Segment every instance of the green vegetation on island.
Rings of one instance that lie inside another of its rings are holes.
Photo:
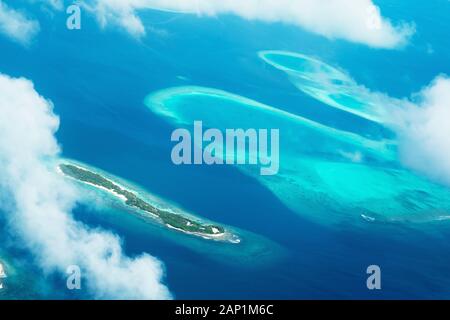
[[[97,187],[106,189],[125,199],[125,204],[131,207],[142,210],[157,217],[167,226],[185,232],[207,237],[215,236],[213,237],[221,236],[225,234],[224,228],[220,226],[203,224],[175,213],[170,212],[159,209],[142,199],[136,194],[121,187],[117,184],[99,174],[76,165],[68,164],[59,164],[59,168],[63,174],[79,181],[93,185]]]

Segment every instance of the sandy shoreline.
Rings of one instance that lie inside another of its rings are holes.
[[[117,193],[112,190],[106,188],[102,186],[95,185],[95,184],[84,181],[79,180],[63,173],[61,169],[60,169],[58,164],[57,169],[58,173],[65,177],[73,180],[79,183],[85,184],[104,191],[109,193],[111,195],[125,202],[127,201],[127,198],[123,195]],[[88,168],[89,171],[100,175],[107,180],[123,190],[131,193],[135,195],[135,196],[139,196],[141,195],[137,192],[133,190],[128,189],[116,182],[111,180],[103,175],[102,173],[97,172],[90,168]],[[73,163],[69,162],[69,164],[79,169],[84,170],[88,170],[85,168],[77,165]],[[150,212],[145,211],[145,213],[153,217],[158,218],[160,217]],[[150,203],[152,206],[159,210],[162,210],[155,206],[156,205]]]
[[[186,231],[172,226],[167,224],[165,224],[166,227],[183,233],[196,236],[201,237],[208,240],[216,240],[227,241],[233,243],[240,243],[241,240],[236,236],[234,236],[235,238],[236,239],[232,239],[234,235],[225,232],[226,233],[214,234],[204,234],[193,232]]]
[[[86,184],[101,190],[105,191],[118,198],[125,202],[127,199],[126,197],[102,186],[95,185],[95,184],[84,181],[79,180],[72,177],[63,173],[58,164],[56,169],[58,173],[62,175],[67,178],[69,178],[75,181]],[[105,179],[109,181],[123,190],[128,192],[133,193],[133,192],[123,187],[117,183],[110,180],[102,175]],[[82,170],[86,170],[85,168],[75,165],[77,164],[70,163],[70,165]],[[89,169],[92,172],[101,175],[101,174]]]

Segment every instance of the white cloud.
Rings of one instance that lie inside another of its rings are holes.
[[[408,166],[426,174],[437,180],[450,185],[450,78],[444,75],[436,78],[429,86],[425,88],[415,97],[416,103],[408,103],[400,113],[396,131],[398,131],[400,140],[399,144],[401,157],[403,163]]]
[[[223,14],[230,14],[239,16],[245,19],[267,22],[280,22],[298,26],[328,38],[342,39],[375,47],[384,48],[393,48],[405,44],[414,31],[413,26],[405,24],[393,25],[389,20],[382,17],[380,11],[371,0],[329,0],[325,1],[309,0],[83,0],[93,10],[102,24],[112,23],[122,27],[135,36],[141,36],[145,34],[145,27],[138,15],[138,11],[146,9],[168,10],[208,16],[213,16]]]
[[[24,14],[10,7],[0,0],[0,32],[8,37],[13,40],[25,45],[29,44],[30,42],[39,31],[40,27],[39,22],[35,20],[27,18]]]
[[[54,162],[59,156],[59,147],[54,135],[59,125],[59,120],[53,113],[51,103],[38,94],[30,81],[22,78],[16,79],[0,74],[0,208],[7,213],[16,232],[35,255],[44,270],[65,273],[67,266],[75,264],[81,267],[85,286],[89,288],[97,298],[112,298],[161,299],[170,298],[170,293],[161,281],[164,273],[161,263],[156,259],[146,254],[133,258],[124,255],[119,238],[111,233],[99,229],[94,230],[74,220],[71,214],[77,199],[77,192],[67,180],[55,173]]]

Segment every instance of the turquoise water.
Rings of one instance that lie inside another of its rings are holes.
[[[286,72],[293,84],[305,93],[318,100],[328,105],[357,115],[376,122],[382,122],[388,118],[387,108],[373,102],[369,94],[363,88],[358,86],[352,78],[347,74],[317,59],[301,54],[291,52],[275,51],[264,51],[259,53],[260,58],[276,68]]]
[[[395,142],[370,140],[360,136],[321,125],[290,113],[221,91],[196,87],[178,87],[153,94],[147,97],[146,104],[153,112],[166,118],[176,126],[191,128],[194,121],[202,119],[204,127],[224,129],[234,127],[243,129],[258,128],[280,129],[281,142],[280,171],[276,176],[261,176],[257,170],[246,165],[238,166],[244,173],[258,180],[278,197],[287,207],[301,214],[309,214],[313,220],[319,220],[323,223],[333,223],[349,216],[357,223],[360,216],[383,221],[402,221],[442,220],[450,218],[447,213],[450,207],[449,198],[450,192],[447,188],[440,186],[399,167],[393,146],[388,147]],[[358,155],[358,160],[352,159],[351,155]],[[223,154],[221,158],[226,158],[230,155]],[[340,212],[338,216],[329,212]]]
[[[126,253],[134,256],[146,251],[162,260],[166,270],[165,283],[176,298],[448,298],[450,253],[449,189],[401,166],[397,158],[396,136],[385,123],[391,118],[370,92],[383,92],[395,100],[408,96],[430,82],[439,73],[449,73],[448,2],[436,1],[426,7],[420,1],[396,2],[379,1],[385,15],[395,20],[415,21],[419,31],[410,47],[404,50],[376,50],[342,41],[331,41],[287,25],[252,23],[229,15],[213,19],[150,11],[140,14],[146,25],[167,31],[166,37],[151,33],[139,42],[112,28],[101,30],[93,18],[86,15],[81,32],[72,32],[63,28],[65,16],[57,15],[51,20],[36,7],[29,9],[42,20],[39,40],[27,50],[0,37],[0,72],[32,79],[38,92],[52,101],[61,120],[61,127],[57,135],[65,156],[102,169],[183,210],[237,229],[244,241],[239,245],[210,242],[178,233],[142,219],[115,200],[96,190],[87,190],[86,196],[74,212],[76,218],[91,226],[113,230],[123,238]],[[243,166],[174,166],[170,160],[172,130],[179,127],[191,128],[193,120],[202,120],[206,127],[280,128],[280,175],[263,177],[254,169]],[[64,291],[65,280],[57,274],[44,274],[25,247],[2,218],[2,257],[18,272],[10,278],[5,298],[91,298],[89,292],[73,293]],[[382,267],[383,290],[374,293],[366,289],[366,269],[372,263]]]

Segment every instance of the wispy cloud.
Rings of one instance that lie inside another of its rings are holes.
[[[40,25],[38,21],[28,18],[25,14],[10,7],[5,3],[1,0],[0,1],[0,33],[15,41],[24,45],[28,45],[33,38],[39,33],[40,29]]]
[[[123,252],[120,239],[115,235],[107,231],[91,228],[74,220],[71,213],[79,196],[71,184],[57,174],[54,165],[59,156],[60,149],[54,135],[59,125],[59,120],[52,111],[52,104],[39,95],[35,90],[32,82],[23,78],[17,79],[0,74],[0,208],[7,213],[16,232],[33,253],[44,270],[64,273],[69,265],[80,265],[86,285],[97,298],[150,299],[164,299],[172,297],[162,281],[164,273],[161,262],[146,253],[134,258],[126,256]]]
[[[307,0],[180,0],[84,0],[83,2],[96,14],[102,25],[113,24],[123,27],[130,33],[136,36],[141,36],[145,34],[145,27],[138,14],[140,10],[150,9],[165,10],[196,14],[200,16],[212,16],[224,14],[236,15],[245,19],[261,21],[270,23],[277,22],[298,26],[314,33],[333,39],[342,39],[379,48],[392,48],[404,45],[415,31],[413,25],[402,23],[395,25],[381,15],[379,8],[375,6],[371,0],[331,0],[325,1]]]
[[[382,15],[380,9],[370,0],[330,0],[326,1],[308,0],[174,0],[80,0],[75,3],[80,4],[87,11],[96,16],[101,26],[105,27],[109,25],[118,26],[136,38],[144,37],[151,28],[145,25],[138,13],[146,10],[152,10],[173,11],[182,14],[194,14],[200,17],[204,16],[235,15],[248,20],[260,21],[268,23],[282,23],[296,26],[330,39],[341,39],[373,47],[390,49],[405,46],[415,31],[414,23],[398,22],[394,24],[387,18]],[[15,13],[13,14],[3,14],[4,24],[9,26],[6,33],[10,35],[15,34],[15,38],[21,39],[25,42],[33,36],[33,30],[38,31],[40,26],[36,21],[28,20],[21,14],[9,8],[3,3],[3,11]],[[62,11],[69,1],[59,0],[28,0],[32,2],[41,2],[45,3],[54,9]],[[0,32],[2,24],[2,0],[0,0]],[[15,27],[18,23],[22,23],[20,28]]]

